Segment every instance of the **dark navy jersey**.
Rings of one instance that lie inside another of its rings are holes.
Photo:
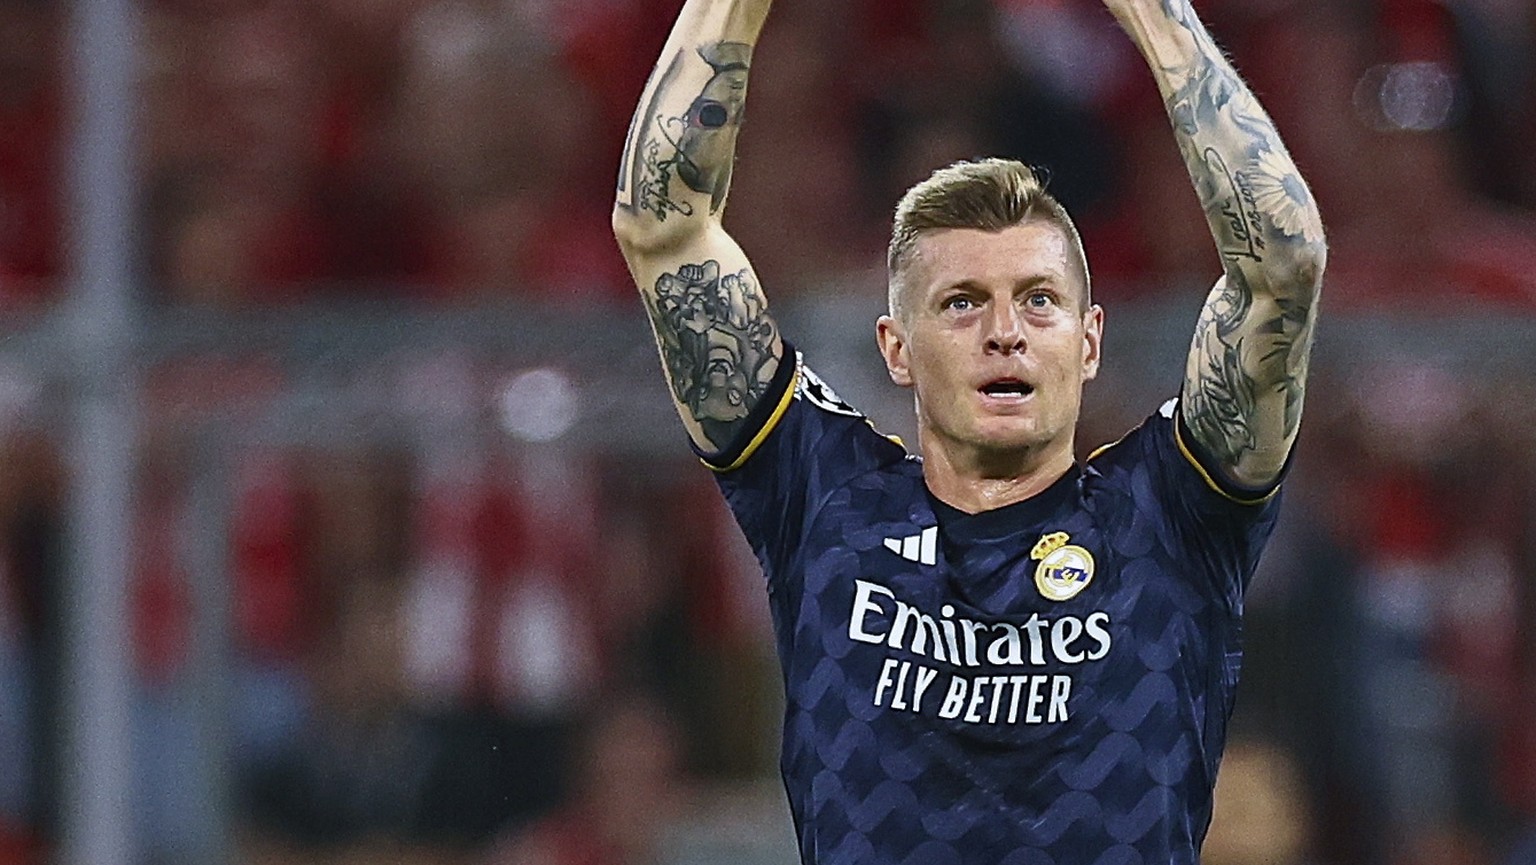
[[[820,865],[1116,865],[1195,863],[1210,818],[1212,789],[1238,678],[1242,592],[1275,519],[1277,495],[1228,487],[1191,446],[1172,401],[1116,444],[1102,449],[1035,497],[971,516],[935,500],[925,487],[921,462],[843,403],[786,346],[786,360],[748,433],[727,452],[704,455],[765,571],[787,695],[781,766],[804,862]]]

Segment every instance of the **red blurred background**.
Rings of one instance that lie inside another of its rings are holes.
[[[631,284],[608,230],[612,183],[632,107],[680,2],[675,0],[154,0],[138,9],[135,299],[145,313],[132,594],[135,848],[122,861],[203,862],[208,825],[226,825],[219,857],[256,863],[788,863],[793,855],[775,772],[778,683],[755,566],[670,418]],[[1322,205],[1332,248],[1316,377],[1286,517],[1251,597],[1249,662],[1207,863],[1536,864],[1536,266],[1536,4],[1520,0],[1213,0],[1196,4],[1274,117]],[[1218,262],[1148,74],[1106,12],[1092,0],[779,0],[760,48],[727,225],[750,254],[792,333],[845,371],[838,388],[889,429],[907,423],[899,395],[878,388],[866,326],[881,309],[888,214],[901,190],[958,158],[1004,154],[1042,166],[1079,221],[1110,326],[1108,379],[1092,390],[1081,443],[1108,441],[1157,405]],[[18,337],[0,359],[0,865],[49,862],[60,828],[66,455],[44,352]],[[68,8],[51,0],[0,1],[0,290],[15,335],[45,322],[67,292]],[[224,634],[220,817],[185,779],[207,777],[189,731],[210,716],[196,678],[201,579],[225,586]],[[210,577],[187,548],[203,483],[221,489],[222,571]],[[216,469],[192,457],[214,442]]]

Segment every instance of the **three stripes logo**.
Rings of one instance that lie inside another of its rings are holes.
[[[907,560],[924,565],[935,565],[936,561],[938,530],[937,525],[923,529],[920,534],[899,538],[884,538],[884,546]]]

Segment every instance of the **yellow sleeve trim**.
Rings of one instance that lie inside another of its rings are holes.
[[[1101,445],[1093,450],[1086,460],[1090,462],[1119,444],[1124,440],[1124,435],[1120,439]]]
[[[1264,503],[1275,496],[1279,490],[1278,484],[1266,494],[1257,498],[1244,498],[1233,495],[1222,487],[1211,475],[1195,456],[1183,439],[1178,418],[1176,416],[1173,420],[1174,438],[1179,450],[1208,486],[1214,491],[1233,502],[1243,505],[1256,505]]]
[[[773,412],[743,451],[732,463],[724,467],[713,465],[705,460],[700,460],[710,469],[717,472],[728,472],[740,468],[756,451],[776,427],[789,407],[797,392],[799,376],[798,355],[788,352],[786,357],[780,362],[795,362],[796,366],[792,375],[790,381]]]

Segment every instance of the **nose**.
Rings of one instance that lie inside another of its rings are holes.
[[[1025,348],[1024,329],[1019,310],[1011,303],[992,304],[992,310],[987,319],[987,334],[985,348],[987,352],[1007,355],[1024,352]]]

